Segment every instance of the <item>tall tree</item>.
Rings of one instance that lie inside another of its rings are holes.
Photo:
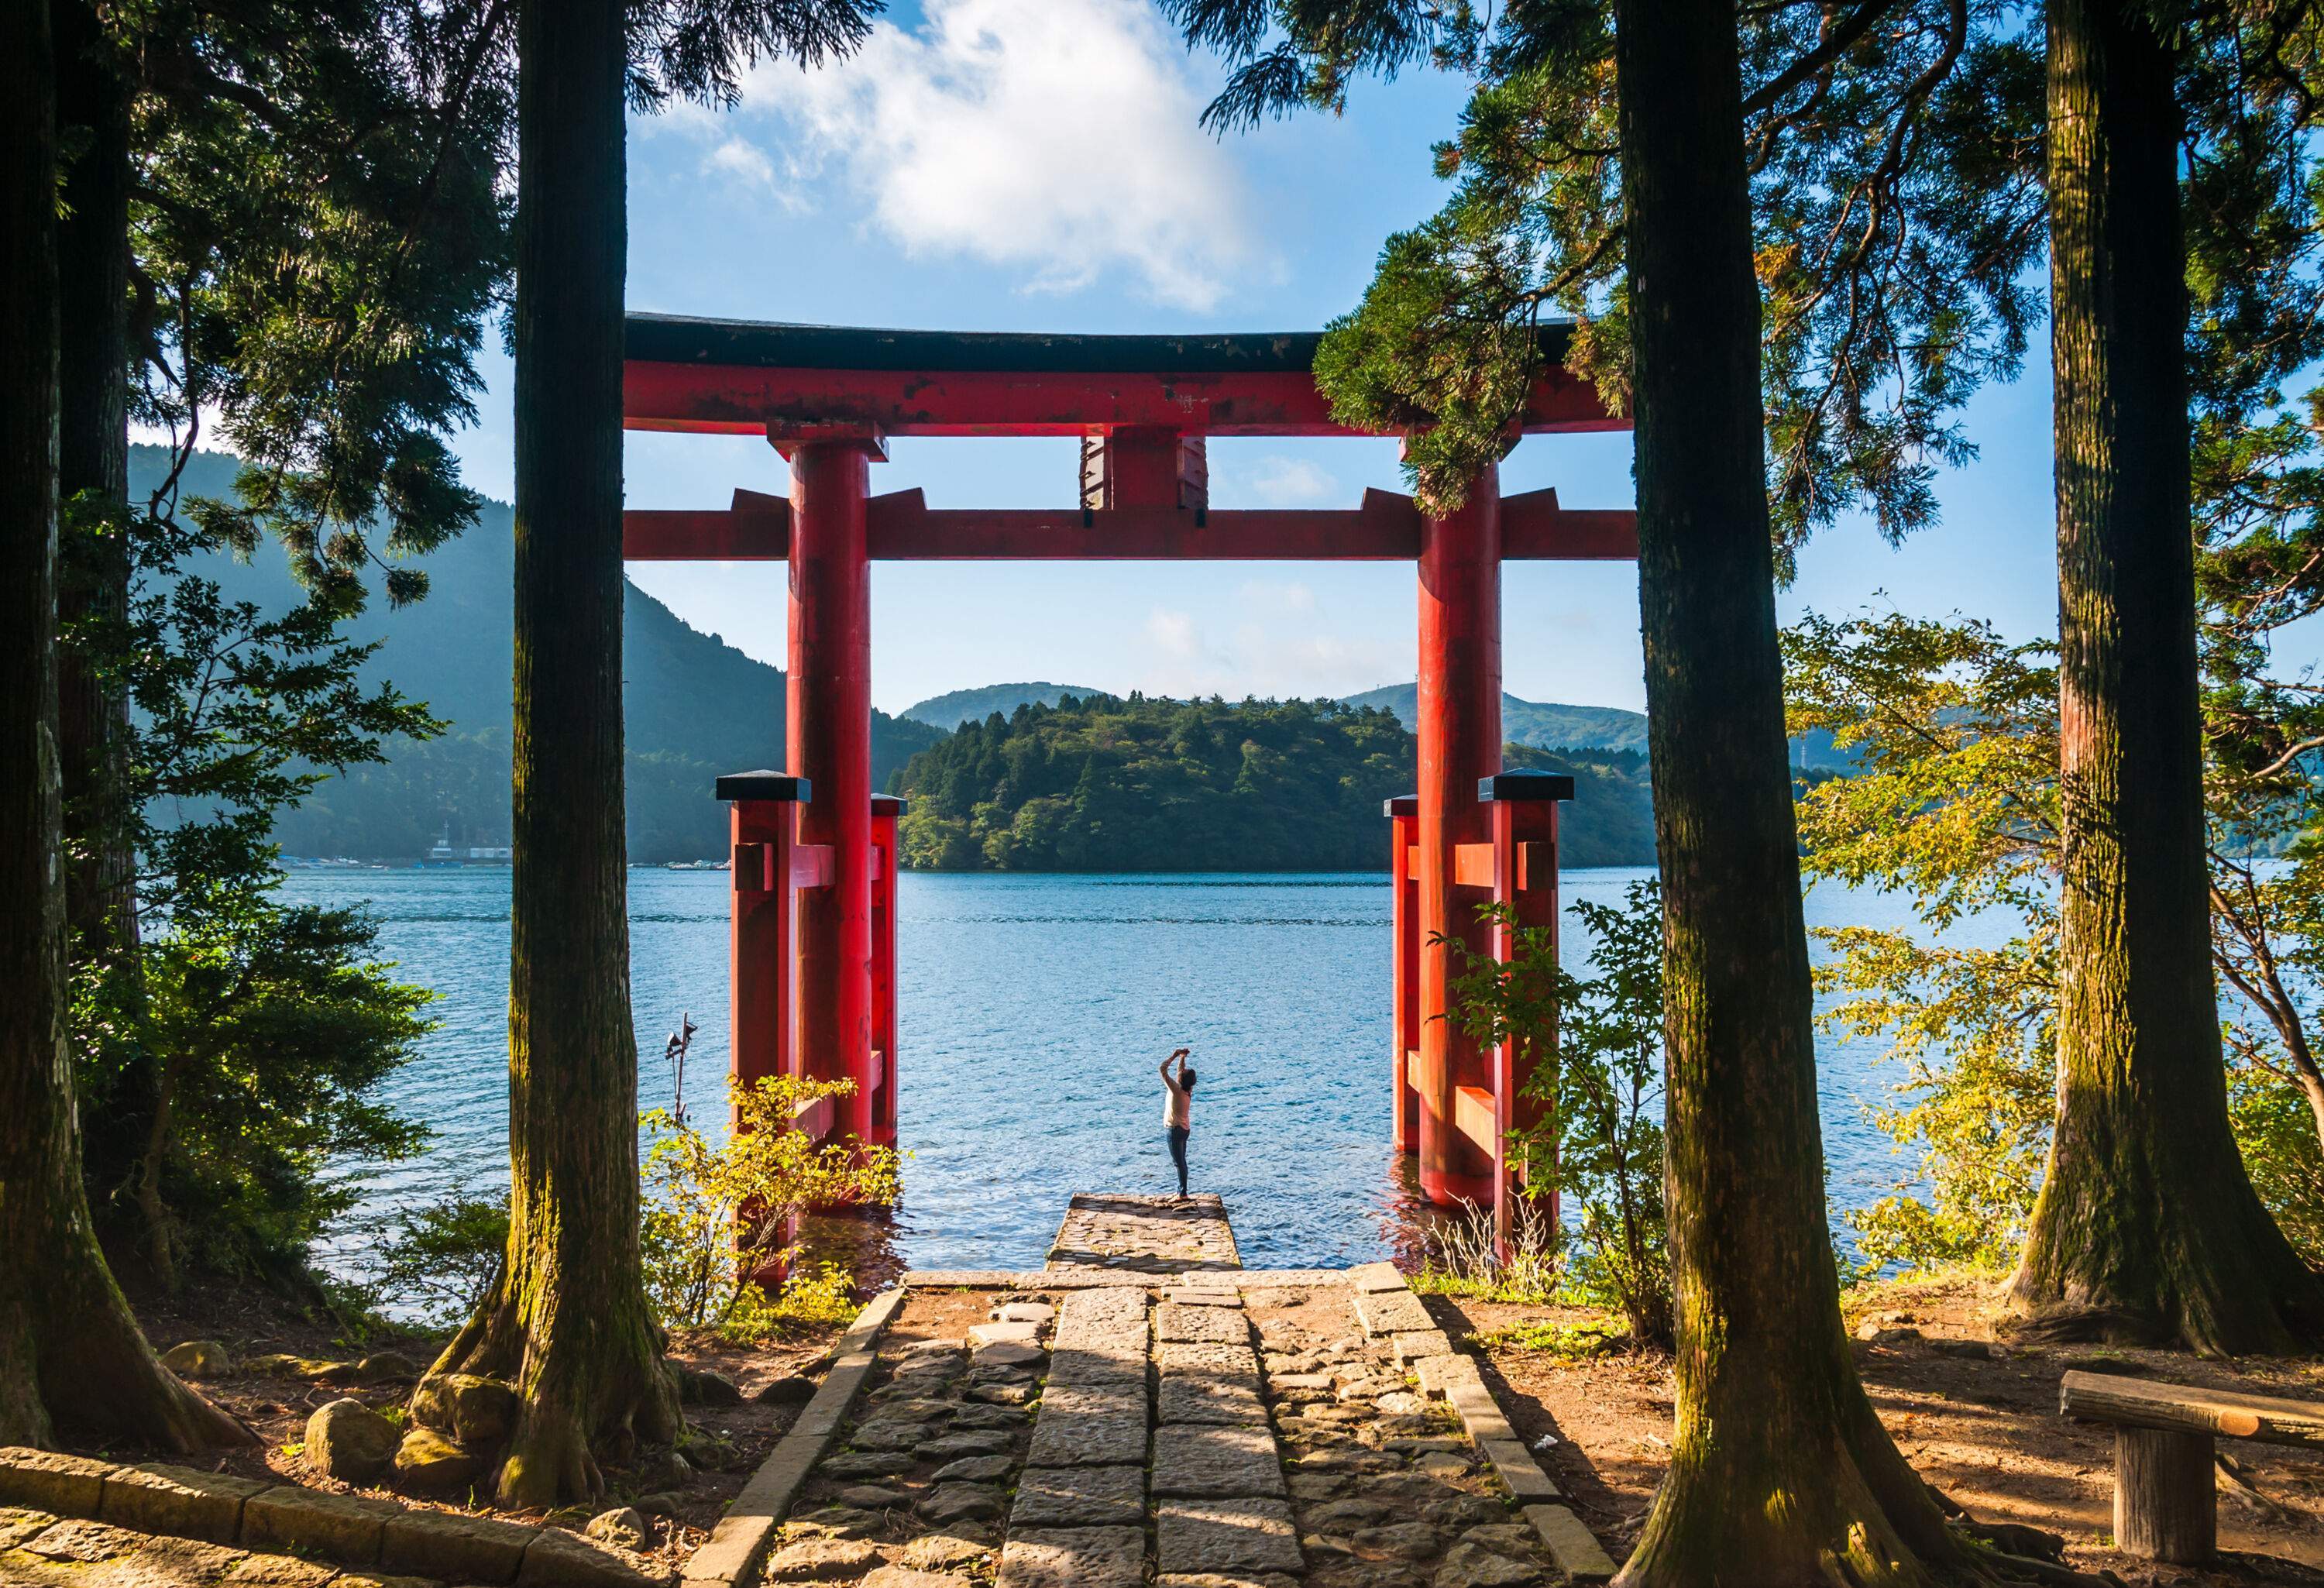
[[[2052,1333],[2180,1341],[2204,1352],[2280,1351],[2324,1338],[2324,1285],[2305,1268],[2252,1190],[2229,1126],[2211,956],[2192,542],[2185,263],[2181,220],[2177,26],[2143,0],[2052,0],[2048,8],[2049,185],[2060,597],[2061,832],[2059,1109],[2046,1174],[2012,1293]]]
[[[1858,1380],[1841,1319],[1824,1208],[1809,974],[1783,712],[1760,395],[1760,327],[1733,0],[1618,1],[1615,26],[1636,437],[1641,608],[1665,917],[1670,1242],[1678,1327],[1676,1423],[1671,1466],[1621,1581],[1630,1585],[1908,1581],[1963,1558],[1929,1491],[1896,1450]]]
[[[761,51],[790,53],[807,64],[853,47],[867,31],[874,0],[519,0],[513,787],[510,1056],[512,1185],[507,1254],[499,1282],[436,1366],[513,1380],[521,1407],[497,1484],[503,1504],[544,1507],[593,1495],[604,1487],[592,1445],[672,1439],[683,1426],[643,1285],[639,1235],[636,1051],[628,983],[622,727],[622,387],[626,250],[624,109],[632,99],[650,106],[672,93],[731,100],[742,63]]]
[[[1401,411],[1438,427],[1416,475],[1433,494],[1499,439],[1522,396],[1534,316],[1557,303],[1598,317],[1579,333],[1584,364],[1634,417],[1642,619],[1664,914],[1670,1243],[1677,1325],[1677,1427],[1670,1468],[1622,1583],[1904,1584],[2048,1574],[1958,1537],[1883,1427],[1858,1378],[1841,1322],[1824,1210],[1812,1009],[1774,604],[1778,549],[1852,496],[1870,502],[1896,532],[1929,518],[1928,456],[1960,455],[1945,419],[1969,367],[2006,368],[2024,309],[2006,279],[2029,241],[2017,187],[1999,166],[1976,210],[1981,235],[1923,226],[1946,208],[1911,155],[1932,123],[1972,146],[2020,130],[1968,112],[2018,60],[1997,47],[1955,84],[1973,45],[1969,8],[1890,3],[1738,8],[1733,0],[1587,0],[1508,11],[1456,146],[1439,159],[1468,178],[1442,216],[1390,243],[1362,309],[1335,328],[1318,366],[1337,406],[1375,422]],[[1267,8],[1184,0],[1190,32],[1243,52],[1229,112],[1299,99],[1333,101],[1348,70],[1449,52],[1476,60],[1477,39],[1429,19],[1472,13],[1383,0],[1275,6],[1286,42],[1263,51]],[[1885,355],[1909,373],[1885,386],[1864,381]],[[1753,180],[1789,162],[1756,208]]]
[[[131,369],[128,235],[131,188],[131,85],[90,0],[58,0],[55,14],[59,125],[72,130],[78,146],[65,169],[58,245],[61,278],[59,495],[75,531],[62,543],[86,565],[67,570],[60,584],[63,621],[122,619],[129,584],[125,524],[128,509],[127,431]],[[135,945],[134,856],[128,850],[128,813],[120,808],[125,784],[126,695],[98,674],[77,649],[67,646],[60,658],[60,739],[67,841],[71,856],[67,890],[68,926],[78,953],[94,960],[115,961]]]
[[[625,0],[526,0],[520,7],[515,417],[514,750],[510,1055],[512,1186],[508,1254],[500,1283],[438,1366],[513,1379],[523,1407],[498,1484],[503,1504],[550,1506],[603,1488],[590,1445],[604,1436],[669,1442],[683,1426],[643,1287],[639,1242],[636,1047],[630,1010],[622,770],[622,358],[625,266]]]
[[[56,655],[60,341],[55,81],[48,0],[26,0],[0,13],[0,285],[13,308],[0,331],[0,671],[10,682],[0,693],[0,1106],[10,1124],[0,1135],[0,1440],[45,1445],[62,1429],[145,1441],[179,1450],[250,1440],[251,1435],[161,1369],[128,1309],[96,1243],[82,1183],[66,1020],[65,936]]]
[[[61,383],[60,719],[71,962],[82,1011],[104,1013],[77,1035],[83,1057],[85,1165],[109,1245],[169,1282],[179,1270],[162,1147],[171,1138],[169,1061],[143,1018],[129,675],[149,654],[129,641],[132,578],[167,582],[152,559],[132,573],[141,545],[251,549],[263,532],[281,538],[317,600],[349,610],[386,554],[421,552],[460,529],[475,511],[440,433],[472,412],[473,351],[506,263],[504,204],[495,189],[505,121],[503,0],[410,7],[381,0],[255,0],[226,7],[170,0],[137,7],[57,0],[60,113],[67,135]],[[210,424],[244,460],[239,501],[180,503],[175,470],[147,502],[128,501],[127,425],[130,413],[172,432],[182,464]],[[418,595],[425,576],[400,564],[380,577],[392,601]]]

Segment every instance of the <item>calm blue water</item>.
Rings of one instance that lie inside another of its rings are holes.
[[[902,878],[899,922],[900,1135],[908,1158],[894,1254],[911,1267],[1037,1267],[1074,1189],[1164,1189],[1168,1176],[1155,1066],[1174,1045],[1192,1048],[1199,1075],[1192,1161],[1195,1185],[1227,1197],[1246,1262],[1253,1266],[1333,1265],[1372,1259],[1403,1244],[1412,1207],[1402,1167],[1387,1149],[1389,891],[1382,874],[1055,876],[912,873]],[[364,1174],[373,1206],[420,1202],[506,1179],[505,1015],[509,872],[478,870],[293,872],[284,885],[289,899],[369,907],[402,978],[437,990],[438,1029],[383,1093],[438,1132],[424,1158]],[[685,1089],[697,1118],[724,1119],[728,879],[723,872],[630,872],[634,1007],[646,1107],[669,1099],[663,1039],[687,1011],[699,1028]],[[1895,1074],[1876,1064],[1877,1044],[1819,1043],[1823,1127],[1834,1202],[1843,1209],[1883,1194],[1907,1167],[1865,1119]],[[1903,924],[1900,900],[1821,889],[1808,897],[1810,923]],[[1563,897],[1615,902],[1643,870],[1569,872]],[[1569,913],[1563,952],[1582,970],[1588,940]]]

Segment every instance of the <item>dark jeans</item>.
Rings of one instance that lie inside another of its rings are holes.
[[[1169,1152],[1176,1170],[1182,1196],[1187,1195],[1187,1170],[1186,1148],[1189,1133],[1187,1127],[1171,1126],[1166,1130]]]

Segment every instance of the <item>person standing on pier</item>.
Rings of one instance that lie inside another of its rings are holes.
[[[1191,1105],[1189,1097],[1197,1079],[1196,1072],[1185,1064],[1190,1050],[1182,1048],[1174,1051],[1160,1066],[1160,1074],[1166,1088],[1165,1117],[1167,1146],[1178,1177],[1180,1202],[1188,1196],[1186,1149],[1190,1131]],[[1178,1067],[1175,1079],[1172,1072],[1174,1064]]]

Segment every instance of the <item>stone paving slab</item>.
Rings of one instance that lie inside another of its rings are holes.
[[[1162,1573],[1230,1573],[1257,1571],[1300,1572],[1305,1565],[1287,1503],[1277,1500],[1173,1500],[1158,1505],[1156,1513],[1157,1556]]]
[[[1615,1574],[1615,1564],[1573,1512],[1563,1505],[1537,1504],[1525,1506],[1523,1512],[1551,1552],[1560,1569],[1573,1582],[1604,1582]]]
[[[1443,1330],[1432,1329],[1425,1331],[1407,1331],[1388,1335],[1393,1354],[1399,1362],[1407,1364],[1427,1357],[1453,1354],[1454,1348],[1449,1336]]]
[[[1194,1343],[1166,1343],[1156,1346],[1152,1357],[1160,1373],[1166,1377],[1176,1374],[1203,1374],[1250,1380],[1256,1389],[1259,1370],[1259,1355],[1247,1344],[1198,1342]]]
[[[1563,1499],[1562,1492],[1521,1442],[1493,1439],[1479,1442],[1480,1452],[1517,1500],[1522,1503],[1554,1501]]]
[[[1343,1279],[1357,1293],[1382,1293],[1407,1288],[1407,1281],[1392,1262],[1377,1261],[1357,1266],[1344,1271]]]
[[[1144,1382],[1148,1361],[1143,1348],[1137,1351],[1061,1350],[1052,1353],[1048,1380],[1051,1385],[1069,1385]]]
[[[1148,1326],[1142,1316],[1130,1319],[1096,1318],[1065,1319],[1056,1327],[1050,1344],[1053,1351],[1088,1351],[1120,1353],[1142,1353],[1148,1342]]]
[[[998,1588],[1139,1588],[1144,1579],[1145,1535],[1142,1527],[1122,1527],[1026,1530],[1011,1528],[999,1565]]]
[[[1023,1527],[1141,1527],[1145,1519],[1146,1473],[1140,1465],[1028,1468],[1021,1474],[1010,1521],[1010,1533]]]
[[[1401,1286],[1397,1289],[1373,1293],[1359,1292],[1354,1298],[1355,1310],[1366,1334],[1378,1335],[1433,1330],[1435,1325],[1418,1297]]]
[[[1246,1343],[1251,1335],[1249,1320],[1240,1310],[1211,1306],[1192,1306],[1166,1301],[1156,1310],[1155,1338],[1163,1343]]]
[[[1142,1463],[1147,1450],[1148,1425],[1142,1394],[1134,1404],[1112,1411],[1062,1415],[1047,1407],[1037,1423],[1027,1463],[1035,1467],[1057,1468]]]
[[[1198,1287],[1187,1286],[1166,1290],[1165,1298],[1169,1303],[1179,1306],[1210,1306],[1236,1308],[1243,1306],[1242,1296],[1238,1289],[1222,1287]]]
[[[1255,1388],[1240,1382],[1189,1376],[1172,1376],[1160,1380],[1157,1419],[1163,1424],[1266,1424],[1267,1411]]]
[[[1143,1286],[1118,1287],[1079,1290],[1065,1296],[1059,1306],[1059,1327],[1071,1325],[1143,1325],[1148,1300]]]
[[[1182,1201],[1174,1197],[1085,1192],[1074,1195],[1046,1263],[1049,1269],[1098,1267],[1159,1274],[1195,1269],[1234,1269],[1240,1266],[1222,1201],[1214,1195],[1199,1195]]]
[[[1154,1430],[1151,1487],[1157,1498],[1283,1498],[1286,1491],[1273,1435],[1266,1426],[1166,1425]]]

